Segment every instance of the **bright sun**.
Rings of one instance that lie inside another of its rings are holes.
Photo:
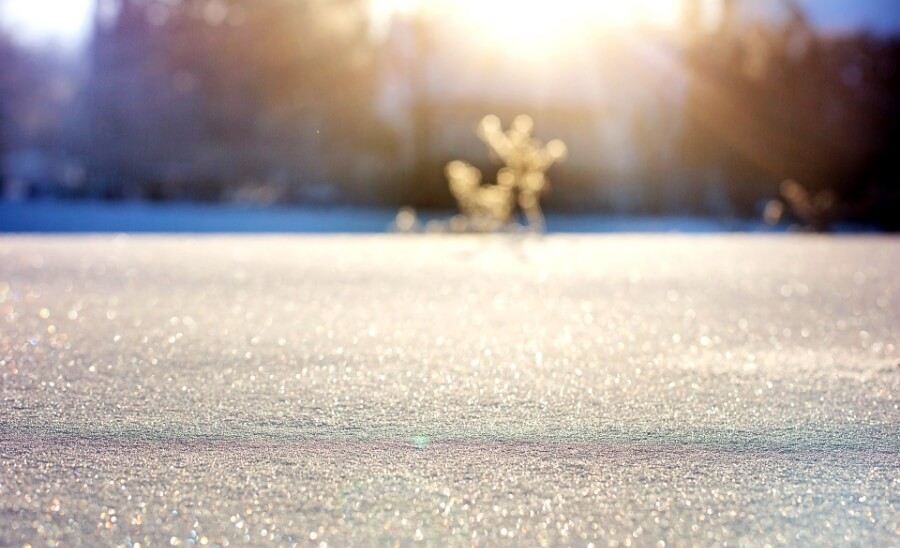
[[[0,20],[7,29],[19,38],[28,41],[55,41],[66,44],[70,44],[83,38],[88,28],[93,11],[93,0],[8,0],[0,3]]]
[[[418,12],[464,29],[467,38],[474,35],[479,43],[488,48],[497,48],[524,53],[529,56],[544,53],[552,56],[554,52],[573,46],[599,31],[625,27],[640,23],[671,25],[678,21],[681,0],[374,0],[372,7],[374,16],[382,20],[389,19],[394,13]]]
[[[500,23],[526,31],[539,31],[548,27],[557,32],[584,24],[603,27],[623,26],[641,21],[669,22],[677,15],[677,2],[662,0],[593,0],[443,0],[452,6],[464,16],[478,22],[494,25]]]

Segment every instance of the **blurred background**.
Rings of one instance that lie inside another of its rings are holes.
[[[847,223],[887,230],[900,230],[900,155],[897,150],[900,67],[900,3],[895,0],[645,0],[621,1],[423,0],[0,0],[0,217],[0,230],[22,228],[8,219],[33,213],[33,203],[188,204],[333,207],[391,211],[403,206],[446,212],[456,208],[442,170],[447,161],[461,158],[483,169],[492,181],[496,169],[474,131],[482,116],[496,113],[507,125],[517,113],[534,117],[537,137],[567,142],[569,161],[553,168],[544,210],[558,216],[677,217],[797,223],[824,231]]]

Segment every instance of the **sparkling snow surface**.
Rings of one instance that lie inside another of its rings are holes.
[[[831,544],[884,546],[900,544],[900,239],[733,236],[433,237],[265,237],[7,237],[0,239],[0,545],[273,544],[285,545],[486,544],[629,546]]]

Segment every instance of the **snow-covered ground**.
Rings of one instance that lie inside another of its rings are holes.
[[[486,237],[375,235],[365,236],[4,236],[0,246],[0,545],[264,544],[365,545],[392,543],[566,545],[896,545],[900,536],[900,391],[900,240],[895,238],[739,235]]]

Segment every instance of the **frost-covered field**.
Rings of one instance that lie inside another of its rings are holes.
[[[895,545],[900,543],[900,301],[900,239],[875,237],[723,236],[424,237],[418,236],[0,237],[0,545],[241,544],[366,545],[391,543],[565,545]]]

